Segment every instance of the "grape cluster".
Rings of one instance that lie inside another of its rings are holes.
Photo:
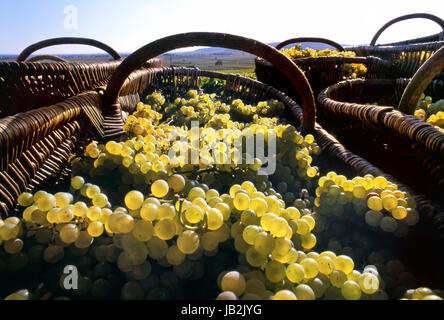
[[[440,131],[444,133],[444,99],[432,103],[432,98],[429,96],[427,96],[423,93],[420,98],[417,105],[414,115],[430,124]]]
[[[405,236],[408,232],[408,226],[412,226],[418,223],[419,219],[419,215],[416,209],[416,203],[413,197],[409,194],[398,189],[397,185],[389,182],[385,178],[380,176],[376,177],[369,175],[362,177],[354,177],[351,181],[342,175],[338,175],[334,172],[330,172],[318,180],[318,186],[315,191],[317,196],[314,202],[317,213],[328,221],[350,213],[359,215],[364,217],[366,223],[372,227],[379,227],[382,231],[394,233],[398,236]]]
[[[214,94],[201,94],[191,89],[184,97],[164,97],[159,91],[149,95],[126,120],[122,137],[103,144],[91,140],[82,154],[72,159],[72,177],[68,190],[53,194],[42,190],[20,195],[17,201],[22,208],[21,217],[11,217],[0,222],[1,254],[9,257],[7,267],[16,270],[38,267],[49,290],[57,295],[54,299],[83,297],[137,299],[183,299],[191,291],[200,299],[206,291],[213,295],[205,298],[230,299],[296,299],[303,300],[326,299],[387,299],[385,288],[400,287],[397,282],[383,281],[401,268],[394,257],[380,254],[375,248],[362,244],[371,241],[362,233],[351,241],[331,236],[330,230],[335,230],[335,236],[347,233],[345,219],[357,224],[367,223],[400,236],[405,235],[406,227],[419,221],[413,198],[382,177],[364,176],[351,179],[333,172],[321,177],[316,157],[322,152],[313,135],[303,135],[280,118],[284,105],[273,100],[263,101],[253,106],[245,104],[240,100],[224,103]],[[63,271],[67,265],[76,265],[80,271],[79,288],[72,294],[64,286],[67,276]],[[10,294],[6,299],[31,299],[34,295],[31,289]],[[245,151],[246,141],[239,139],[249,134],[254,138],[254,152]],[[267,142],[276,137],[275,155],[269,145],[257,145],[261,137]],[[271,161],[277,162],[274,172],[261,174],[261,170]],[[417,284],[406,280],[409,273],[401,272],[404,276],[397,280],[406,288]],[[356,253],[362,250],[352,242],[364,245],[359,260]],[[191,121],[199,118],[199,128],[191,126]],[[346,218],[346,213],[353,213],[354,220]]]
[[[299,44],[295,46],[288,49],[281,49],[281,52],[288,57],[295,60],[300,58],[321,57],[337,57],[341,56],[346,57],[355,57],[356,53],[352,51],[342,51],[332,50],[327,48],[322,50],[317,50],[310,48],[301,49],[303,47]],[[348,63],[344,65],[343,70],[345,78],[356,78],[365,76],[367,69],[364,64]]]

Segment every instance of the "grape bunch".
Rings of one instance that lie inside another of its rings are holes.
[[[288,49],[284,48],[280,51],[289,58],[294,60],[302,58],[319,57],[337,57],[341,56],[346,57],[355,57],[356,53],[352,51],[340,51],[328,49],[317,50],[310,48],[301,49],[303,47],[299,44],[295,46]],[[367,68],[363,64],[351,63],[346,63],[343,68],[344,78],[357,78],[365,76],[367,72]]]
[[[439,100],[433,103],[432,102],[432,98],[429,96],[427,96],[423,93],[418,101],[416,109],[414,113],[415,116],[425,121],[433,126],[438,130],[444,133],[444,99]]]
[[[17,198],[21,215],[0,221],[0,256],[5,257],[6,264],[0,264],[0,270],[8,270],[13,275],[7,299],[49,298],[41,290],[52,292],[52,299],[104,298],[141,299],[183,299],[187,297],[213,299],[294,299],[303,300],[326,299],[388,299],[387,289],[403,294],[406,289],[419,285],[392,254],[378,252],[377,241],[370,245],[377,229],[403,236],[418,220],[414,199],[385,178],[369,176],[350,178],[332,171],[323,176],[318,161],[321,150],[312,134],[304,135],[280,117],[284,109],[283,104],[273,100],[262,101],[250,106],[239,100],[224,102],[213,93],[203,94],[191,89],[182,97],[168,97],[159,92],[149,95],[126,120],[123,136],[105,143],[90,141],[81,154],[71,159],[72,178],[67,190],[26,192]],[[70,291],[65,287],[69,277],[64,270],[73,265],[79,270],[78,289]],[[359,226],[350,237],[347,223]],[[253,139],[253,151],[248,150],[247,136]],[[23,274],[27,275],[18,285],[13,282]],[[27,290],[22,290],[25,279],[31,283]],[[264,170],[274,162],[276,167],[270,172]],[[199,127],[191,125],[198,118]],[[34,269],[41,272],[23,272]]]

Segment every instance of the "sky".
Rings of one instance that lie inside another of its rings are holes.
[[[373,0],[367,1],[355,0],[229,0],[28,0],[0,0],[0,54],[18,54],[29,45],[45,39],[57,37],[84,37],[91,38],[104,42],[120,52],[132,52],[144,45],[163,37],[184,32],[205,31],[230,33],[255,39],[266,43],[283,41],[295,37],[310,36],[327,38],[343,44],[352,45],[369,43],[376,31],[388,21],[401,15],[419,12],[430,13],[444,18],[444,0]],[[379,43],[398,41],[434,34],[440,31],[440,27],[434,22],[423,19],[414,19],[395,24],[384,32],[380,38]],[[38,54],[97,53],[101,51],[85,46],[70,45],[68,46],[56,46],[38,51]]]

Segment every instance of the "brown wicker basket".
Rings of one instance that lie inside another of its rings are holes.
[[[430,14],[422,13],[418,13],[401,16],[390,21],[380,28],[371,41],[370,45],[348,47],[345,49],[353,51],[360,56],[375,56],[386,60],[392,62],[397,69],[399,69],[401,77],[412,77],[421,65],[437,50],[444,45],[444,22],[441,18]],[[387,44],[376,45],[377,40],[383,31],[384,31],[390,26],[398,22],[416,18],[424,18],[436,22],[443,30],[442,32],[430,36]],[[440,73],[439,79],[444,81],[444,73]]]
[[[0,171],[0,207],[4,215],[11,213],[17,196],[20,192],[40,186],[45,187],[57,180],[69,157],[84,145],[84,141],[92,137],[105,139],[122,133],[122,123],[127,113],[133,110],[140,97],[157,89],[172,93],[179,93],[198,86],[200,77],[218,77],[226,80],[223,99],[241,98],[246,101],[276,98],[286,105],[286,118],[297,126],[301,126],[304,131],[313,133],[324,152],[322,157],[332,166],[328,169],[342,168],[354,175],[361,174],[385,175],[389,179],[398,184],[401,190],[412,191],[362,158],[352,153],[314,121],[315,117],[314,99],[308,82],[297,66],[276,50],[266,45],[250,39],[225,34],[203,33],[191,33],[169,37],[156,41],[137,51],[121,64],[113,75],[105,93],[101,90],[83,93],[51,106],[30,111],[0,120],[0,143],[2,167]],[[184,68],[171,68],[139,69],[144,61],[165,51],[192,45],[212,45],[247,51],[267,59],[280,68],[290,77],[297,88],[303,102],[302,107],[281,92],[265,84],[236,75],[229,75]],[[414,242],[419,246],[434,240],[443,232],[444,218],[438,207],[422,196],[416,195],[418,210],[422,216],[421,223],[426,231],[426,237],[422,237],[423,229],[412,239],[420,239]],[[439,258],[431,254],[428,258],[438,270],[441,266]],[[117,120],[114,124],[105,121],[107,116]],[[28,137],[25,144],[18,143],[24,136]],[[423,253],[413,250],[412,254]]]
[[[304,72],[315,94],[316,95],[325,88],[344,79],[345,75],[344,70],[344,64],[364,64],[367,68],[366,78],[371,78],[398,77],[399,75],[389,62],[376,57],[345,57],[341,56],[335,57],[331,56],[329,57],[317,57],[301,58],[293,60]],[[268,84],[284,92],[296,100],[298,95],[294,92],[294,87],[286,80],[284,75],[275,67],[270,62],[257,58],[255,60],[255,70],[258,80]],[[278,50],[290,44],[297,43],[310,42],[323,43],[333,47],[339,51],[346,51],[343,47],[335,42],[324,38],[302,37],[304,38],[296,38],[285,41],[275,46]]]
[[[102,106],[105,117],[113,117],[115,122],[104,127],[105,138],[122,134],[122,126],[126,111],[131,112],[134,108],[137,96],[144,96],[156,89],[160,88],[170,93],[183,92],[190,88],[197,88],[200,76],[216,77],[227,81],[225,92],[230,94],[225,98],[242,96],[247,100],[253,98],[274,98],[286,103],[286,117],[298,127],[300,125],[303,131],[314,133],[319,144],[324,151],[327,158],[326,163],[334,164],[340,170],[362,175],[369,173],[375,175],[384,175],[411,193],[416,194],[410,188],[404,185],[392,176],[386,174],[365,159],[349,151],[337,140],[314,121],[316,112],[312,98],[309,85],[298,67],[277,50],[252,40],[229,35],[210,33],[188,33],[161,39],[140,49],[127,58],[119,67],[111,78],[104,97]],[[220,46],[249,52],[268,59],[284,72],[297,79],[296,87],[303,102],[302,107],[291,99],[272,87],[263,84],[254,80],[238,76],[183,68],[178,69],[170,68],[138,70],[132,73],[145,60],[154,55],[185,46],[195,45],[206,46]],[[440,227],[444,227],[444,210],[432,203],[423,196],[417,195],[418,208],[421,213],[429,218]],[[128,102],[130,96],[133,104],[123,104]]]
[[[400,110],[407,110],[412,113],[422,92],[432,97],[434,101],[444,98],[444,82],[439,80],[430,81],[444,68],[444,49],[442,48],[424,64],[411,81],[404,79],[391,80],[387,79],[361,80],[344,81],[329,87],[318,95],[319,108],[326,120],[322,124],[333,133],[349,148],[389,172],[414,189],[419,193],[427,195],[436,201],[443,204],[442,194],[444,194],[444,134],[422,120],[411,115],[407,115],[397,110],[393,106],[399,106]],[[365,103],[377,103],[379,105],[369,105]]]
[[[39,42],[28,47],[19,55],[16,62],[0,62],[0,118],[13,114],[26,111],[60,102],[74,95],[104,86],[121,61],[120,55],[112,48],[96,40],[83,38],[55,38]],[[38,56],[27,59],[34,51],[47,47],[62,44],[77,44],[90,45],[102,49],[111,55],[114,61],[95,63],[69,63],[64,59],[54,56]],[[156,58],[145,63],[145,67],[156,67],[161,66],[161,58]],[[40,62],[42,61],[54,61],[52,62]]]
[[[297,127],[300,126],[306,132],[312,132],[324,153],[319,160],[320,164],[325,165],[325,170],[334,170],[350,176],[370,174],[386,176],[389,180],[397,183],[400,188],[411,193],[417,202],[417,208],[421,216],[421,222],[409,234],[408,239],[397,240],[390,236],[382,240],[388,248],[396,248],[418,274],[434,277],[439,274],[444,262],[438,248],[444,248],[444,242],[439,238],[444,236],[444,209],[429,200],[425,196],[416,194],[409,188],[393,177],[385,173],[363,158],[349,151],[337,140],[314,121],[315,110],[312,100],[310,90],[302,89],[304,78],[300,70],[288,59],[281,59],[282,54],[270,47],[247,39],[233,36],[210,33],[194,33],[173,36],[159,40],[140,49],[126,59],[119,67],[111,79],[104,97],[102,107],[106,115],[106,110],[116,113],[120,110],[122,120],[125,116],[126,111],[131,112],[134,108],[134,103],[129,110],[122,103],[128,96],[141,95],[142,97],[156,89],[161,89],[165,92],[173,94],[183,92],[191,88],[198,89],[199,77],[214,77],[226,80],[225,99],[239,97],[248,101],[255,98],[274,98],[283,102],[286,107],[285,117]],[[253,80],[235,75],[228,75],[215,72],[207,72],[194,69],[179,69],[171,68],[131,71],[138,68],[143,61],[161,52],[192,45],[225,47],[249,52],[267,59],[284,72],[303,81],[296,83],[302,101],[302,107],[276,89]],[[119,135],[120,128],[105,128],[105,133],[113,133]],[[425,247],[431,243],[435,243],[434,247]],[[309,87],[306,80],[305,87]],[[417,261],[424,262],[418,265]],[[422,248],[417,250],[413,248]]]

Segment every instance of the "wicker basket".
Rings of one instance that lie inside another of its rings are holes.
[[[214,77],[226,80],[223,99],[243,98],[246,102],[274,98],[284,103],[286,107],[286,118],[306,132],[312,132],[316,137],[318,144],[324,151],[322,157],[335,169],[342,172],[347,171],[354,175],[361,174],[385,175],[389,179],[398,184],[401,189],[411,192],[409,189],[362,158],[352,153],[315,122],[315,114],[314,99],[308,82],[298,67],[275,49],[250,39],[225,34],[203,33],[190,33],[165,38],[152,43],[136,52],[125,60],[114,73],[105,92],[99,90],[80,94],[52,106],[35,110],[0,120],[0,144],[3,166],[0,170],[0,204],[4,214],[11,213],[16,197],[21,191],[34,188],[38,186],[47,187],[47,183],[57,181],[68,157],[76,153],[76,148],[81,148],[85,140],[93,137],[106,139],[122,133],[122,125],[127,113],[134,110],[135,102],[140,101],[140,97],[157,89],[173,94],[184,92],[191,88],[198,88],[200,77]],[[173,49],[192,45],[225,47],[246,51],[267,59],[286,73],[297,88],[303,102],[302,107],[281,92],[267,85],[244,77],[184,68],[171,68],[139,69],[147,59]],[[418,210],[422,215],[421,224],[425,230],[418,227],[412,234],[419,246],[436,240],[444,223],[443,214],[439,212],[439,208],[424,197],[416,195]],[[428,258],[438,270],[441,266],[439,258],[434,256],[435,250]],[[25,144],[15,144],[25,135],[29,137]],[[106,117],[114,117],[115,123],[106,122]],[[421,251],[411,251],[415,254]]]
[[[0,118],[13,114],[26,111],[60,102],[69,97],[106,85],[107,81],[121,61],[120,55],[110,47],[96,40],[81,38],[57,38],[46,40],[32,45],[25,49],[18,57],[16,62],[0,62]],[[111,55],[114,61],[95,63],[68,63],[64,59],[54,56],[37,56],[27,60],[27,58],[35,51],[50,46],[63,44],[77,44],[90,45],[102,49]],[[144,67],[156,67],[161,66],[161,58],[156,58],[146,63]],[[51,62],[40,62],[42,61],[53,61]]]
[[[122,127],[126,112],[131,112],[135,106],[135,96],[144,96],[156,89],[160,88],[170,93],[185,92],[190,88],[197,88],[201,76],[215,77],[227,80],[225,92],[230,94],[224,98],[239,97],[248,100],[260,98],[274,98],[286,103],[286,117],[304,132],[312,132],[325,153],[327,158],[326,163],[331,162],[336,167],[354,174],[364,175],[368,173],[375,175],[384,175],[399,184],[403,188],[413,194],[412,190],[398,181],[393,177],[386,174],[366,160],[350,152],[335,138],[321,127],[315,120],[316,112],[308,83],[299,68],[274,48],[247,39],[228,35],[208,33],[188,33],[165,38],[152,43],[138,50],[125,60],[116,71],[110,81],[104,96],[102,105],[104,118],[112,116],[115,122],[104,128],[105,138],[123,134]],[[295,79],[295,85],[303,102],[302,107],[279,91],[271,87],[250,79],[238,76],[183,68],[178,69],[170,68],[139,70],[131,73],[135,69],[145,60],[154,55],[184,46],[194,46],[221,46],[233,49],[242,50],[255,54],[269,60],[284,72]],[[424,197],[417,195],[417,199],[419,211],[429,216],[440,226],[444,226],[444,213],[439,213],[442,209],[437,207]],[[127,104],[131,96],[132,105]]]
[[[393,177],[385,173],[363,158],[349,151],[337,140],[314,121],[315,110],[310,91],[304,88],[309,87],[300,70],[277,50],[257,42],[252,42],[248,39],[227,35],[208,33],[193,33],[173,36],[159,40],[140,49],[126,59],[119,67],[111,79],[104,97],[102,107],[105,114],[107,109],[115,113],[119,111],[123,119],[126,112],[131,112],[134,108],[135,103],[129,109],[122,104],[126,97],[138,94],[142,97],[156,89],[160,89],[169,94],[186,92],[189,88],[198,88],[199,77],[214,77],[226,80],[225,99],[240,98],[250,101],[255,99],[274,98],[283,102],[286,107],[285,117],[297,127],[300,126],[304,132],[312,132],[323,152],[319,162],[321,166],[326,165],[327,170],[334,170],[351,176],[369,174],[386,176],[390,180],[398,184],[400,189],[410,192],[415,198],[417,202],[417,208],[421,216],[421,222],[411,232],[407,240],[401,240],[390,237],[383,237],[383,241],[387,247],[395,248],[418,273],[424,275],[439,274],[444,262],[437,248],[444,248],[444,243],[440,237],[444,236],[444,209],[432,202],[422,195],[417,195],[409,188]],[[295,82],[296,88],[299,92],[302,107],[276,89],[253,80],[235,75],[228,75],[215,72],[207,72],[194,69],[180,69],[168,68],[153,70],[140,70],[130,73],[135,69],[145,60],[157,54],[185,46],[194,46],[192,45],[225,47],[249,52],[271,61],[277,68],[299,80]],[[118,135],[121,129],[113,126],[114,134]],[[430,263],[417,264],[417,261],[430,261]],[[435,247],[430,246],[425,248],[429,243],[435,243]],[[104,132],[111,133],[110,128],[105,128]],[[412,248],[421,248],[421,250],[412,250]]]
[[[386,79],[362,80],[353,80],[341,82],[326,89],[318,95],[319,108],[326,120],[323,125],[334,133],[349,148],[394,175],[420,193],[428,195],[437,202],[444,203],[442,197],[444,193],[444,134],[425,122],[411,115],[407,115],[389,106],[399,106],[400,110],[407,110],[412,113],[422,92],[432,97],[434,101],[444,98],[444,82],[437,80],[430,82],[444,67],[444,49],[442,48],[431,58],[427,61],[410,82],[406,79],[390,80]],[[377,101],[379,105],[365,105]]]
[[[444,45],[444,20],[431,14],[417,13],[403,16],[393,19],[380,28],[371,41],[370,45],[348,47],[345,49],[353,51],[360,56],[375,56],[392,62],[396,68],[400,70],[400,76],[409,78],[413,76],[420,66],[437,50]],[[398,42],[380,45],[375,44],[382,32],[395,23],[415,18],[424,18],[435,22],[443,29],[440,33],[425,37]],[[444,81],[444,73],[440,73],[439,79]]]
[[[391,64],[379,58],[373,57],[347,57],[340,56],[336,57],[312,57],[295,59],[294,61],[304,72],[315,94],[316,95],[325,88],[344,79],[345,75],[344,70],[344,64],[364,64],[368,69],[366,75],[367,78],[396,77],[399,75]],[[286,80],[284,75],[275,67],[270,62],[257,58],[255,60],[255,70],[258,80],[273,86],[278,89],[286,93],[293,98],[297,100],[297,95],[294,91],[294,87]],[[283,42],[276,46],[278,50],[290,44],[295,43],[311,42],[322,43],[332,46],[339,51],[346,51],[342,46],[328,39],[303,37],[292,39]]]

